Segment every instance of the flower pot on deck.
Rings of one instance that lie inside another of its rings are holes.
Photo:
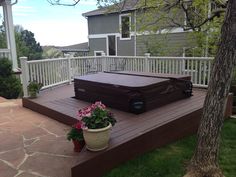
[[[108,147],[110,136],[110,131],[112,126],[111,123],[106,127],[97,129],[87,129],[89,128],[83,129],[83,134],[86,145],[86,148],[91,151],[100,151],[106,149]]]
[[[32,98],[37,98],[38,94],[37,92],[33,91],[29,91],[29,98],[34,99]]]
[[[81,152],[85,144],[85,141],[73,140],[74,148],[74,152]]]

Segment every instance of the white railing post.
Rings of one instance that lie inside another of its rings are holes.
[[[21,76],[22,80],[23,89],[24,97],[28,97],[28,87],[27,89],[29,82],[29,70],[27,62],[27,57],[20,57],[21,67],[22,73],[22,78]]]
[[[103,51],[101,58],[102,56],[102,71],[106,71],[107,68],[106,57],[105,53]]]
[[[149,68],[149,61],[150,53],[145,53],[145,72],[149,72],[150,71]]]
[[[71,79],[72,81],[72,73],[71,60],[71,55],[69,54],[65,54],[65,58],[66,56],[68,63],[67,61],[68,65],[68,76],[69,84],[73,83],[72,82]]]
[[[185,71],[186,60],[183,58],[182,60],[182,64],[181,68],[182,72],[181,74],[185,75],[186,74]]]

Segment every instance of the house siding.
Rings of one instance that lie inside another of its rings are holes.
[[[135,54],[134,50],[135,52],[134,45],[135,47],[134,42],[134,36],[132,36],[130,40],[120,40],[119,36],[117,39],[117,48],[118,52],[117,55],[120,56],[134,56]]]
[[[106,38],[97,38],[95,39],[89,39],[89,49],[90,47],[89,53],[90,55],[94,55],[94,51],[104,51],[106,54]]]
[[[119,33],[119,15],[117,14],[106,14],[108,15],[104,15],[94,16],[88,17],[88,29],[89,35],[93,34],[97,34],[114,33]]]
[[[107,43],[106,45],[108,35],[116,35],[117,45],[117,55],[120,56],[134,56],[135,54],[134,50],[135,52],[134,46],[135,48],[134,41],[134,36],[131,35],[131,39],[125,40],[120,40],[120,32],[119,19],[121,14],[119,13],[114,13],[116,14],[111,14],[95,16],[88,17],[89,40],[90,55],[94,55],[94,51],[104,51],[107,55]],[[134,13],[130,12],[122,13],[123,14],[127,14],[131,13],[131,31],[133,31],[134,25]]]
[[[107,14],[103,15],[93,16],[88,17],[88,31],[89,35],[95,34],[99,34],[116,33],[120,33],[119,18],[120,15],[123,14],[127,14],[131,13],[131,25],[133,28],[134,20],[134,13],[132,12],[127,12],[119,14],[121,13]]]
[[[142,56],[146,53],[151,53],[159,56],[163,55],[164,56],[182,56],[183,52],[183,47],[194,47],[195,45],[192,40],[190,40],[189,32],[182,32],[180,33],[174,33],[162,34],[142,35],[138,35],[136,41],[137,50],[137,54],[138,56]],[[152,53],[153,51],[149,49],[153,47],[151,46],[156,46],[156,52]]]
[[[130,11],[121,14],[131,14],[131,40],[120,40],[120,26],[119,21],[120,13],[109,14],[94,16],[88,16],[89,41],[90,55],[94,55],[94,51],[104,51],[107,55],[107,35],[116,35],[117,45],[117,56],[134,56],[135,54],[138,56],[144,56],[145,53],[150,53],[155,56],[183,56],[183,47],[192,47],[196,46],[194,42],[190,38],[189,32],[183,32],[160,34],[142,35],[138,35],[134,36],[135,27],[134,12]]]

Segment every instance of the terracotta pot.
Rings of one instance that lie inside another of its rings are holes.
[[[85,141],[83,141],[73,140],[74,148],[74,152],[81,152],[81,151],[83,148],[85,144]]]
[[[106,149],[108,146],[109,141],[110,137],[110,131],[112,126],[110,123],[108,126],[103,128],[97,129],[83,129],[83,134],[86,145],[86,148],[91,151],[100,151]]]

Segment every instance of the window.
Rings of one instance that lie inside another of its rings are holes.
[[[97,56],[102,56],[103,51],[94,51],[94,55]]]
[[[108,54],[110,55],[114,55],[112,56],[116,55],[116,36],[114,35],[109,35],[108,38]]]
[[[131,19],[130,15],[122,15],[120,16],[121,30],[121,39],[130,39],[130,29]]]

